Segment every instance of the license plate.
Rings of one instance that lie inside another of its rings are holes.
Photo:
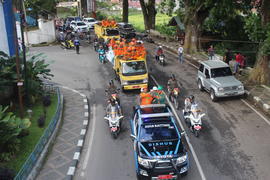
[[[195,124],[194,129],[199,130],[202,128],[200,125],[196,125]]]
[[[160,175],[159,174],[158,179],[172,179],[174,177],[171,175]]]
[[[132,86],[132,88],[140,88],[140,86]]]
[[[115,132],[117,129],[117,127],[112,127],[111,130],[113,132]]]

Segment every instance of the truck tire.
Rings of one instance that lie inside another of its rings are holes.
[[[198,83],[198,87],[200,91],[203,91],[204,90],[204,86],[203,88],[202,83],[200,79],[199,78],[197,85]]]

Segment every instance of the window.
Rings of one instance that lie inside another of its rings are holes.
[[[205,69],[205,76],[207,77],[211,76],[209,74],[209,70],[207,69]]]
[[[214,78],[219,77],[232,76],[232,73],[230,67],[224,67],[222,68],[216,68],[211,70],[211,77]]]
[[[199,70],[199,71],[203,73],[204,67],[203,63],[202,65],[201,63]]]
[[[135,135],[137,135],[138,125],[138,114],[136,111],[134,118],[134,131]]]

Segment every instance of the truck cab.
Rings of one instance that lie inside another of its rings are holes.
[[[117,27],[104,27],[97,23],[97,24],[94,25],[94,29],[95,33],[99,39],[100,38],[101,38],[105,40],[106,42],[109,38],[110,39],[116,38],[114,39],[120,39],[120,36],[119,31]]]
[[[145,58],[141,59],[127,60],[121,58],[121,56],[116,56],[114,62],[114,68],[116,75],[120,81],[121,86],[123,91],[128,90],[146,88],[148,87],[148,72],[147,68],[146,59]]]

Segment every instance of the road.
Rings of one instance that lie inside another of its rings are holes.
[[[148,54],[148,66],[151,70],[151,74],[156,78],[159,83],[165,86],[170,74],[174,73],[183,86],[181,89],[181,99],[188,95],[193,94],[202,108],[207,114],[203,121],[203,129],[200,137],[197,138],[187,130],[186,124],[184,127],[196,154],[204,176],[208,179],[212,180],[247,179],[270,179],[270,141],[268,140],[270,127],[261,117],[237,98],[224,99],[216,103],[212,102],[208,94],[198,90],[195,79],[197,70],[186,63],[180,65],[176,60],[176,56],[166,52],[168,63],[165,67],[158,66],[153,60],[153,56],[151,55],[155,48],[153,44],[147,44]],[[105,94],[104,90],[110,79],[115,78],[110,63],[103,65],[98,62],[96,53],[88,45],[84,44],[79,55],[72,51],[64,50],[57,46],[37,48],[32,48],[32,52],[44,52],[52,62],[51,67],[55,82],[83,92],[88,96],[90,103],[90,123],[86,141],[76,175],[74,179],[81,180],[87,179],[104,180],[121,180],[136,179],[134,160],[132,149],[132,142],[129,136],[130,132],[129,120],[131,117],[132,107],[137,104],[138,91],[129,92],[124,94],[120,94],[121,101],[125,118],[122,131],[117,140],[114,140],[110,135],[108,127],[103,118],[105,111]],[[182,179],[202,179],[196,163],[190,149],[189,150],[191,168],[188,175]],[[182,117],[180,111],[177,111],[181,121]]]

